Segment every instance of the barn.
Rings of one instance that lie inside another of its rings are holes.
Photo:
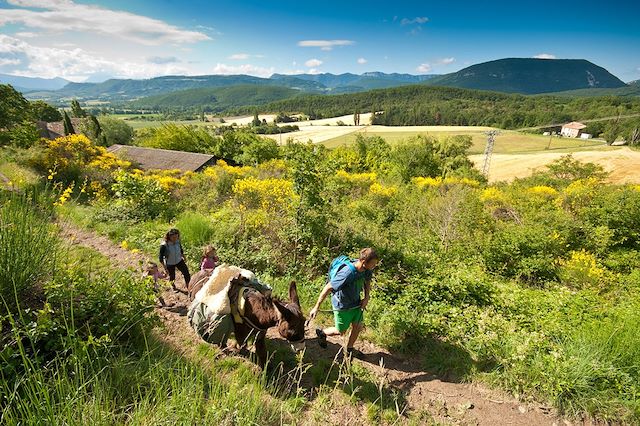
[[[581,134],[583,129],[587,127],[585,124],[577,122],[571,122],[563,125],[560,133],[564,137],[578,138]]]

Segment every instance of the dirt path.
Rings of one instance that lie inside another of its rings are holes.
[[[522,403],[506,395],[478,384],[458,383],[425,371],[419,358],[396,355],[369,342],[360,342],[356,347],[365,354],[363,359],[354,361],[364,366],[387,385],[403,393],[407,404],[407,412],[427,412],[436,420],[445,424],[468,425],[550,425],[565,426],[573,423],[560,419],[550,408],[537,404]],[[156,309],[166,327],[159,331],[161,338],[184,355],[193,354],[201,341],[188,324],[185,317],[188,300],[187,295],[169,290],[164,293],[165,302],[175,305],[168,309]],[[140,270],[140,265],[148,260],[147,256],[122,249],[107,238],[62,222],[62,236],[72,243],[93,249],[108,257],[115,267]],[[330,338],[327,349],[320,349],[311,326],[307,333],[307,348],[304,361],[310,364],[322,359],[332,359],[340,349],[340,339]],[[366,424],[360,413],[328,415],[322,424]],[[279,347],[288,347],[273,328],[268,335]],[[184,282],[180,276],[177,280],[177,286],[184,289]],[[314,422],[303,420],[303,424]],[[592,424],[580,422],[572,424]]]

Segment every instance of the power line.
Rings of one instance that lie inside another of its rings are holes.
[[[484,132],[487,137],[487,142],[486,147],[484,153],[484,162],[482,172],[483,175],[488,178],[488,174],[489,170],[491,157],[494,149],[495,137],[501,133],[497,130],[493,130]]]

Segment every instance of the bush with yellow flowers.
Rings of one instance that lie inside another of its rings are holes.
[[[297,197],[293,190],[293,185],[291,181],[283,179],[268,179],[260,180],[253,177],[249,177],[244,179],[240,179],[235,182],[233,186],[233,191],[236,200],[240,206],[249,209],[260,209],[271,212],[281,211],[290,209]]]
[[[416,177],[411,180],[417,187],[422,188],[434,188],[444,186],[448,186],[461,185],[473,187],[477,187],[481,184],[477,180],[471,179],[464,177],[455,177],[446,177],[445,178],[439,177],[431,178],[433,177]]]
[[[367,173],[351,173],[344,170],[338,170],[330,179],[328,185],[332,193],[341,196],[359,196],[367,194],[371,186],[372,185],[377,182],[377,174],[373,172]]]
[[[568,259],[559,261],[560,268],[558,274],[562,283],[567,286],[575,289],[590,288],[594,288],[602,286],[605,282],[606,276],[606,270],[598,265],[595,255],[583,249],[579,251],[572,251]]]
[[[38,155],[31,159],[31,165],[37,170],[44,174],[52,170],[56,170],[56,180],[64,182],[78,181],[84,176],[92,180],[105,181],[110,179],[111,172],[120,168],[128,168],[132,165],[128,162],[119,159],[114,155],[107,152],[105,148],[96,145],[84,135],[74,134],[43,142],[44,145]]]

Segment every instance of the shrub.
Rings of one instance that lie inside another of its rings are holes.
[[[139,174],[133,174],[123,171],[115,173],[115,182],[111,188],[114,194],[115,202],[115,209],[121,209],[121,212],[132,219],[141,220],[148,218],[155,218],[167,212],[169,208],[170,200],[169,196],[156,180],[146,178]]]

